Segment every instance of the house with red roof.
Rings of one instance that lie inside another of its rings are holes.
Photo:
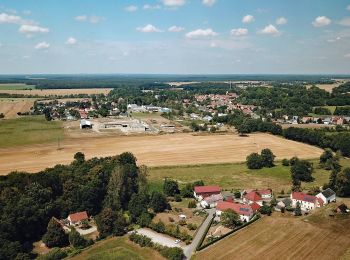
[[[263,200],[261,195],[256,191],[251,191],[243,195],[243,202],[247,204],[251,204],[255,202],[256,203],[260,205],[261,206],[262,206]]]
[[[67,219],[68,220],[70,225],[80,225],[84,220],[88,220],[88,216],[86,211],[82,211],[84,212],[80,212],[74,213],[69,215]]]
[[[195,186],[194,189],[194,197],[199,201],[201,201],[205,198],[214,195],[221,194],[221,188],[218,186]]]
[[[262,199],[271,199],[272,197],[272,190],[270,189],[262,189],[260,190],[256,190],[256,192],[260,195]]]
[[[245,222],[249,222],[253,216],[254,214],[254,212],[251,206],[246,204],[239,203],[235,203],[224,201],[223,202],[219,202],[217,203],[216,212],[216,216],[220,217],[223,211],[224,211],[228,209],[232,209],[234,211],[239,215],[241,220]]]
[[[303,192],[292,192],[290,196],[291,196],[292,204],[293,207],[297,207],[296,206],[299,201],[300,206],[303,211],[309,211],[315,209],[315,208],[323,206],[324,203],[322,199],[315,196],[310,195],[302,193]]]

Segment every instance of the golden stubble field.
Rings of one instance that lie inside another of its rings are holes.
[[[14,118],[18,117],[17,113],[20,112],[29,112],[31,108],[32,108],[34,104],[35,98],[0,98],[0,113],[4,114],[6,119],[10,118]]]
[[[216,163],[239,162],[245,161],[247,155],[253,152],[259,152],[264,148],[270,148],[277,157],[276,159],[289,158],[295,156],[302,158],[315,158],[320,156],[322,150],[312,146],[288,140],[272,135],[259,133],[249,135],[249,137],[241,137],[232,134],[220,135],[197,135],[181,133],[181,134],[160,135],[126,136],[106,136],[96,137],[92,135],[83,136],[72,138],[66,138],[60,142],[60,150],[57,143],[24,146],[5,148],[0,149],[0,174],[3,175],[16,170],[21,171],[34,172],[59,164],[67,164],[71,162],[75,153],[79,151],[83,152],[87,158],[110,156],[116,155],[126,151],[134,153],[138,160],[138,164],[144,164],[148,166],[181,165],[186,165]]]
[[[19,90],[14,89],[8,90],[0,89],[0,93],[15,94],[28,95],[49,96],[59,96],[70,95],[87,94],[91,95],[92,94],[104,94],[106,95],[113,89],[109,88],[87,88],[85,89],[45,89]]]
[[[297,218],[292,216],[282,216],[277,212],[270,217],[264,217],[256,222],[232,235],[205,249],[197,253],[194,259],[206,259],[210,260],[229,259],[250,259],[265,260],[294,259],[311,259],[317,260],[324,259],[340,259],[345,255],[350,247],[350,235],[349,230],[350,224],[350,220],[349,216],[340,219],[320,216],[316,213],[308,217]]]

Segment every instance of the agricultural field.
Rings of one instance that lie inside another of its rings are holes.
[[[56,141],[63,138],[63,129],[60,121],[53,121],[49,122],[45,120],[44,116],[28,116],[15,119],[2,120],[0,124],[0,148],[1,154],[4,149],[13,149],[14,153],[14,157],[13,158],[14,162],[17,162],[17,158],[15,154],[16,148],[18,146],[22,146],[35,144],[46,143]],[[29,159],[34,154],[27,154]]]
[[[10,147],[6,149],[0,149],[2,155],[0,158],[0,174],[6,174],[14,170],[33,172],[41,170],[47,167],[51,167],[57,164],[67,164],[71,162],[75,153],[79,151],[83,152],[86,156],[86,158],[112,156],[127,151],[133,152],[137,158],[139,164],[144,164],[148,166],[185,165],[220,163],[228,163],[241,162],[245,161],[247,155],[253,152],[259,152],[265,148],[270,148],[277,157],[277,159],[289,158],[295,156],[302,158],[318,158],[323,151],[316,147],[288,140],[272,135],[259,133],[257,134],[252,134],[247,137],[242,137],[233,134],[219,135],[197,135],[189,134],[151,135],[119,136],[112,137],[100,136],[97,134],[93,137],[88,137],[84,138],[82,134],[76,138],[65,137],[62,141],[58,150],[56,139],[58,138],[49,131],[47,135],[51,137],[46,141],[53,141],[44,145],[39,145],[11,148],[9,143],[14,142],[18,145],[21,144],[22,140],[6,140],[1,147]],[[15,139],[11,132],[7,132],[8,139]],[[46,130],[36,131],[41,132],[45,136]],[[38,142],[42,143],[44,142],[41,138]],[[32,139],[29,134],[27,138]],[[23,143],[28,145],[28,141]]]
[[[0,113],[4,113],[5,119],[12,118],[16,118],[18,117],[17,113],[21,111],[21,113],[30,111],[30,110],[33,106],[36,99],[34,98],[0,98]]]
[[[71,95],[86,94],[90,95],[95,94],[103,94],[107,95],[112,89],[108,88],[89,88],[85,89],[38,89],[26,90],[4,89],[0,89],[0,94],[3,93],[11,94],[32,95],[36,95],[41,97],[60,96]]]
[[[35,89],[35,85],[27,85],[23,83],[14,83],[4,84],[0,83],[0,90],[20,90]]]
[[[337,80],[335,83],[331,84],[316,84],[315,86],[321,89],[331,93],[333,89],[346,82],[348,81],[346,80]],[[308,85],[305,87],[310,88],[312,87],[312,85]]]
[[[238,232],[199,252],[195,255],[194,259],[277,259],[338,259],[347,254],[347,251],[350,247],[350,215],[337,215],[334,217],[330,217],[331,211],[329,207],[317,209],[311,216],[297,218],[286,214],[275,213],[270,217],[264,217]],[[334,207],[333,203],[330,207]]]
[[[209,185],[219,185],[224,189],[228,190],[245,189],[263,189],[268,187],[278,192],[283,189],[287,192],[291,186],[290,167],[282,166],[281,162],[277,162],[275,167],[271,168],[265,168],[258,170],[250,170],[244,163],[228,164],[183,166],[155,167],[149,169],[149,176],[150,188],[153,190],[161,190],[165,178],[171,178],[178,181],[180,185],[197,180],[202,180]],[[308,183],[302,183],[302,186],[307,189],[313,186],[321,186],[329,181],[330,171],[323,170],[318,167],[318,160],[312,160],[315,170],[313,174],[315,181]],[[341,158],[340,163],[343,167],[350,167],[350,160]]]
[[[85,250],[81,253],[69,259],[78,260],[93,260],[100,259],[98,260],[117,259],[127,259],[144,260],[149,259],[158,260],[165,259],[157,252],[149,248],[143,248],[129,241],[127,237],[123,236],[124,237],[114,237],[98,242],[89,248]]]

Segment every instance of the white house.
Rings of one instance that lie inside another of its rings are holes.
[[[265,189],[267,190],[256,190],[257,193],[260,194],[261,198],[264,199],[271,199],[272,197],[272,191],[269,189]]]
[[[205,198],[200,202],[200,205],[204,208],[212,208],[216,207],[218,202],[222,202],[223,201],[223,197],[221,193],[219,194],[215,194]]]
[[[198,201],[202,201],[203,199],[212,195],[219,194],[221,193],[221,188],[218,186],[198,186],[194,187],[194,199],[195,197]]]
[[[322,199],[318,198],[315,196],[305,194],[301,192],[292,192],[290,196],[291,196],[292,204],[293,207],[297,207],[296,206],[299,201],[300,206],[303,211],[307,211],[314,210],[315,208],[323,206],[324,203]]]
[[[217,203],[216,212],[216,216],[220,217],[223,211],[228,210],[226,209],[231,209],[237,213],[240,217],[240,219],[244,222],[249,222],[253,216],[254,214],[254,212],[251,206],[245,204],[222,201],[224,202],[219,202]]]
[[[328,203],[336,201],[336,195],[334,191],[332,189],[328,188],[327,189],[316,195],[316,197],[322,199],[322,200],[324,204],[328,204]]]

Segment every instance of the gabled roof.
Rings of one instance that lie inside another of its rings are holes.
[[[227,209],[231,209],[240,215],[244,215],[249,216],[253,214],[253,212],[252,208],[248,205],[239,203],[235,203],[224,201],[218,203],[216,209],[217,207],[217,210],[223,211]]]
[[[216,194],[209,196],[204,199],[208,204],[219,201],[222,201],[223,199],[223,197],[221,193],[220,194]]]
[[[261,195],[267,195],[272,194],[272,191],[268,189],[264,189],[266,190],[256,190],[256,192],[257,192]]]
[[[324,197],[328,198],[334,195],[335,195],[335,193],[332,189],[328,188],[326,190],[322,191],[322,193],[324,196]]]
[[[256,211],[260,209],[262,207],[260,205],[255,202],[254,202],[250,205],[254,212],[255,211]]]
[[[292,194],[292,198],[296,200],[304,201],[306,202],[315,203],[317,199],[315,196],[305,194],[301,192],[293,192]]]
[[[88,216],[86,211],[82,211],[84,212],[79,212],[71,214],[67,217],[69,217],[71,222],[78,222],[83,220],[88,219]]]
[[[244,199],[245,198],[250,201],[261,201],[262,199],[263,198],[259,195],[260,194],[254,191],[252,191],[244,195]]]
[[[221,188],[218,186],[196,186],[195,185],[194,190],[197,193],[195,194],[208,193],[219,193],[221,192]]]

